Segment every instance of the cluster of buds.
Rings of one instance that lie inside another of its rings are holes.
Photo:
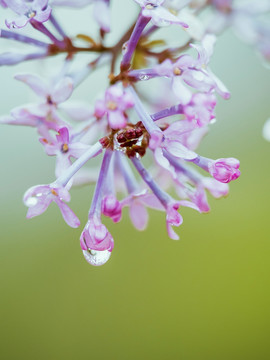
[[[111,31],[110,18],[110,0],[0,0],[0,6],[14,16],[5,20],[7,29],[0,29],[0,37],[34,46],[34,51],[22,53],[12,51],[0,54],[0,65],[15,65],[27,60],[34,60],[66,54],[64,66],[53,79],[44,79],[34,74],[17,74],[15,78],[29,86],[40,98],[39,102],[16,107],[7,115],[0,117],[0,123],[35,127],[40,137],[40,142],[48,156],[56,156],[55,181],[50,184],[31,187],[24,195],[24,203],[28,207],[27,218],[31,218],[44,212],[52,201],[57,204],[66,223],[73,228],[80,226],[80,221],[66,203],[70,201],[70,188],[78,184],[95,182],[96,185],[87,221],[80,238],[81,247],[86,260],[93,265],[102,265],[109,259],[114,246],[113,237],[102,222],[102,216],[110,217],[114,223],[122,219],[122,208],[128,207],[131,221],[138,230],[143,230],[147,226],[148,216],[147,208],[165,211],[168,236],[176,241],[179,237],[173,228],[182,224],[181,207],[186,206],[201,212],[208,212],[207,190],[216,198],[228,195],[228,183],[240,176],[239,161],[232,157],[217,159],[205,158],[195,151],[215,119],[216,96],[229,100],[230,94],[224,83],[211,71],[209,65],[218,33],[231,26],[249,43],[253,45],[266,59],[270,58],[269,28],[258,17],[270,9],[270,0],[260,0],[243,5],[231,0],[135,0],[138,6],[137,19],[114,46],[108,46],[106,34]],[[54,8],[64,6],[79,8],[89,5],[94,6],[94,18],[99,27],[99,39],[95,40],[87,34],[68,35],[55,17]],[[97,68],[108,65],[108,88],[91,104],[69,100],[75,88]],[[187,42],[176,47],[165,45],[165,40],[150,40],[159,28],[170,24],[183,30],[183,39],[188,38]],[[70,64],[77,63],[74,54],[87,53],[96,54],[96,59],[74,72],[70,71]],[[150,94],[144,95],[142,91],[144,82],[160,83],[160,96]],[[81,168],[93,157],[102,157],[100,169]],[[33,37],[24,34],[24,27],[33,28]],[[35,38],[35,33],[43,35],[44,41]],[[177,199],[170,196],[169,189],[173,189]],[[79,46],[77,41],[85,41],[85,46]],[[158,46],[159,50],[155,51],[153,46]],[[208,16],[201,16],[203,12]]]

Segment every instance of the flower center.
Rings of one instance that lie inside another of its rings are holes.
[[[106,105],[109,110],[116,110],[117,108],[117,104],[113,101],[109,101]]]
[[[64,153],[68,152],[69,148],[67,143],[64,143],[61,148],[61,151]]]
[[[51,189],[51,193],[55,196],[58,196],[58,193],[55,191],[57,190]]]
[[[176,67],[175,67],[173,71],[174,75],[178,76],[181,75],[182,72],[180,68]]]
[[[147,3],[145,6],[146,9],[151,10],[156,7],[158,6],[151,3]]]
[[[36,11],[32,10],[31,10],[27,13],[26,12],[26,16],[31,19],[32,18],[34,18],[36,14]]]

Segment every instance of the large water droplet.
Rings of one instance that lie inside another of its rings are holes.
[[[85,258],[88,263],[94,266],[100,266],[106,263],[109,259],[111,255],[111,252],[107,250],[102,251],[92,250],[88,249],[90,250],[83,250],[83,254]]]

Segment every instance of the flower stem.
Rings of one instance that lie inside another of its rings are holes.
[[[79,170],[89,159],[94,157],[101,153],[103,148],[101,144],[98,142],[95,144],[81,156],[67,169],[65,173],[58,178],[55,182],[60,185],[65,186],[69,181]]]
[[[125,70],[129,69],[131,60],[133,54],[144,29],[150,20],[150,18],[145,17],[140,13],[137,20],[136,24],[132,32],[130,39],[129,39],[127,44],[127,48],[122,60],[121,65],[121,71],[125,71]]]
[[[89,219],[95,217],[93,216],[100,218],[101,214],[101,207],[104,189],[104,186],[106,182],[107,174],[109,170],[110,163],[113,152],[111,150],[107,149],[105,152],[101,166],[101,167],[98,179],[96,186],[94,195],[89,213]]]

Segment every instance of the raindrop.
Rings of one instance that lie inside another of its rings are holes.
[[[149,79],[149,76],[147,75],[140,75],[139,78],[140,80],[145,81]]]
[[[94,266],[100,266],[106,263],[109,259],[111,255],[111,252],[107,250],[101,251],[94,250],[88,249],[90,250],[83,250],[83,254],[85,258],[88,263]]]
[[[35,197],[31,197],[29,198],[25,201],[25,205],[28,207],[31,207],[36,205],[38,201],[39,200]]]

